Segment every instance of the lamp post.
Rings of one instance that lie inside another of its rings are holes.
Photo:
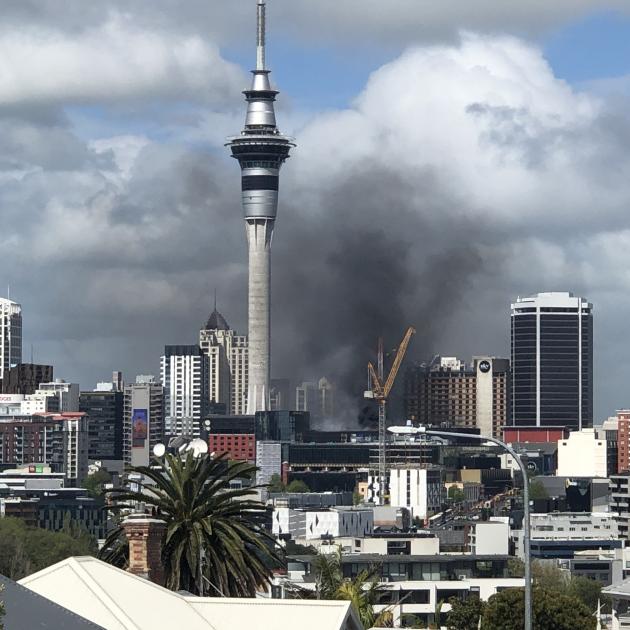
[[[524,508],[523,531],[523,542],[525,562],[525,619],[524,630],[532,630],[532,593],[531,570],[530,541],[530,521],[529,488],[527,471],[519,455],[507,444],[495,438],[472,434],[452,432],[428,428],[424,426],[417,427],[409,426],[402,427],[389,427],[389,432],[401,434],[421,434],[447,437],[473,439],[485,442],[491,442],[501,447],[511,455],[519,466],[523,476],[523,496]]]

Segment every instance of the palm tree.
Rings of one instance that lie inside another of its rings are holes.
[[[156,518],[166,521],[167,527],[162,549],[162,561],[165,569],[166,585],[171,590],[186,590],[197,595],[212,590],[211,594],[238,597],[254,596],[259,587],[269,582],[273,568],[283,564],[277,545],[271,535],[264,529],[267,513],[266,507],[258,501],[251,499],[251,488],[231,489],[231,482],[241,478],[252,479],[257,467],[245,462],[227,463],[224,455],[217,457],[206,455],[196,457],[190,451],[184,459],[168,454],[163,466],[145,467],[133,467],[132,471],[143,476],[139,492],[120,487],[110,492],[120,509],[130,502],[144,504]],[[101,558],[113,564],[123,564],[126,548],[122,527],[110,535],[100,554]],[[206,590],[204,582],[212,588]]]
[[[392,620],[391,612],[388,607],[378,613],[374,611],[374,606],[380,603],[381,596],[388,589],[379,584],[379,567],[375,566],[360,572],[354,577],[344,579],[341,560],[341,550],[339,547],[336,554],[319,554],[314,561],[314,570],[316,582],[316,595],[317,599],[350,601],[364,628],[371,628],[375,626],[390,627]]]

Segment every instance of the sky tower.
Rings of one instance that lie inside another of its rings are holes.
[[[250,90],[243,91],[248,105],[245,126],[240,135],[230,138],[226,146],[230,147],[233,157],[239,161],[242,173],[242,201],[249,251],[248,318],[249,356],[247,413],[252,414],[257,411],[269,409],[270,361],[270,317],[271,243],[277,210],[280,167],[289,156],[290,148],[295,146],[291,139],[281,134],[276,125],[274,102],[278,92],[271,88],[265,62],[265,0],[257,0],[257,59]]]

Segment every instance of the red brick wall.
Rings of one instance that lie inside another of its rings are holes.
[[[255,462],[256,458],[256,446],[255,435],[251,434],[210,434],[208,438],[209,451],[218,454],[227,453],[228,459],[240,461],[246,461]]]

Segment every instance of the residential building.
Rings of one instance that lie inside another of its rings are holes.
[[[393,554],[385,555],[378,553],[343,553],[341,559],[343,576],[347,578],[354,578],[363,571],[375,571],[387,593],[377,610],[390,607],[394,616],[394,627],[400,626],[402,615],[414,615],[415,620],[426,627],[435,622],[435,613],[438,606],[444,614],[452,609],[449,600],[453,597],[464,599],[474,593],[483,601],[505,588],[523,588],[524,578],[509,578],[509,563],[512,556],[447,554],[429,554],[415,555],[401,552],[399,547]],[[315,556],[289,556],[289,571],[287,576],[277,576],[272,591],[272,596],[281,598],[291,591],[291,584],[297,584],[302,588],[314,590]]]
[[[80,410],[88,415],[89,439],[88,455],[90,460],[123,460],[124,393],[125,392],[112,389],[108,391],[101,391],[97,390],[81,392],[80,397]]]
[[[136,384],[127,384],[124,389],[123,452],[123,460],[127,466],[148,465],[155,445],[164,441],[164,394],[162,385],[152,376],[143,375],[136,378]]]
[[[166,434],[171,436],[180,435],[187,435],[196,437],[200,435],[202,417],[206,414],[208,403],[208,356],[202,352],[199,346],[195,345],[166,346],[164,354],[161,359],[161,377],[164,390],[164,418]]]
[[[79,486],[87,475],[88,463],[88,444],[87,421],[85,414],[79,413],[44,413],[36,415],[0,418],[0,463],[16,465],[37,464],[49,464],[54,472],[63,472],[69,485]]]
[[[565,513],[531,514],[531,533],[530,550],[533,558],[572,558],[576,552],[597,549],[602,550],[619,549],[624,546],[620,539],[618,525],[612,514],[608,513],[594,513],[582,512],[578,513]],[[517,532],[518,548],[522,550],[522,539],[521,532]]]
[[[134,544],[140,547],[137,552],[140,567],[125,571],[92,557],[71,557],[19,580],[19,584],[62,607],[108,630],[172,630],[179,627],[188,630],[236,630],[253,628],[262,630],[361,630],[362,626],[348,601],[277,600],[266,598],[200,597],[170,590],[145,578],[152,574],[150,566],[156,557],[160,561],[160,553],[144,550],[162,537],[140,533],[134,540]],[[93,626],[85,624],[85,630],[90,630]]]
[[[474,555],[495,555],[504,556],[509,554],[510,546],[510,526],[508,522],[491,520],[486,522],[478,521],[473,521],[467,531],[467,551]]]
[[[52,382],[41,382],[34,395],[56,396],[59,400],[59,411],[64,412],[79,412],[79,384],[75,383],[69,383],[60,378]]]
[[[46,393],[44,394],[36,392],[37,393],[25,395],[21,404],[21,415],[29,415],[52,412],[60,412],[60,400],[57,395]]]
[[[613,584],[602,589],[602,595],[611,601],[612,614],[611,625],[612,630],[630,630],[630,577],[624,580]]]
[[[405,373],[404,396],[405,417],[415,423],[449,426],[459,429],[477,428],[481,434],[490,436],[499,437],[507,420],[509,401],[509,360],[489,356],[475,357],[470,365],[454,357],[444,357],[436,356],[431,362],[419,364],[409,367]]]
[[[443,470],[439,468],[432,469],[422,468],[394,468],[389,471],[389,482],[390,504],[395,507],[404,507],[410,510],[413,518],[417,518],[424,521],[433,514],[441,510],[445,497],[443,475]]]
[[[610,510],[618,524],[618,528],[619,536],[625,540],[630,540],[630,472],[626,472],[611,476],[609,489],[610,493]]]
[[[254,434],[209,434],[207,438],[209,450],[210,453],[222,454],[226,454],[227,459],[238,461],[248,461],[255,464],[256,458],[256,440]]]
[[[237,415],[246,413],[248,385],[248,345],[247,336],[237,334],[229,325],[223,316],[217,311],[215,307],[199,336],[199,345],[201,349],[209,358],[207,378],[208,386],[208,394],[210,402],[226,404],[227,414]]]
[[[511,407],[510,424],[514,426],[564,426],[576,431],[593,426],[593,326],[592,305],[583,298],[564,292],[550,292],[519,299],[511,305]]]
[[[630,470],[630,410],[621,410],[617,412],[617,425],[618,429],[617,434],[617,439],[618,455],[617,464],[618,472],[621,473]]]
[[[607,459],[607,444],[605,440],[598,439],[593,428],[570,432],[568,439],[558,440],[558,463],[557,476],[564,477],[601,477],[606,478],[608,474]]]
[[[36,392],[40,383],[45,383],[53,381],[53,366],[25,363],[20,363],[4,371],[4,376],[2,380],[2,394],[17,394],[30,395]]]
[[[4,380],[5,372],[14,367],[22,362],[22,312],[20,304],[5,298],[0,298],[0,380]]]

